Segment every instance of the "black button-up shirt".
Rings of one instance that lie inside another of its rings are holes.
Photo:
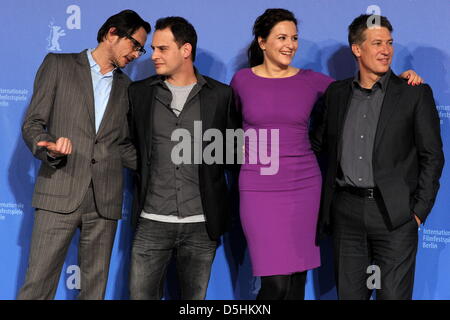
[[[352,96],[345,120],[342,139],[342,150],[340,164],[343,175],[336,180],[340,186],[350,186],[364,188],[370,188],[375,187],[373,175],[372,157],[375,138],[380,112],[387,87],[391,71],[390,70],[375,83],[371,89],[362,88],[359,83],[359,75],[356,76],[352,83]]]
[[[151,84],[157,86],[154,107],[152,150],[149,185],[144,206],[144,213],[163,215],[172,215],[180,217],[186,217],[203,214],[199,185],[198,167],[199,169],[198,159],[201,159],[201,155],[193,155],[196,150],[202,152],[201,141],[195,141],[194,137],[201,139],[202,131],[194,135],[194,121],[200,121],[200,100],[199,93],[207,82],[200,74],[196,74],[197,82],[190,92],[180,114],[177,116],[171,106],[173,96],[162,77]],[[188,131],[191,137],[191,160],[189,164],[174,164],[171,157],[174,147],[180,143],[171,139],[172,132],[177,129],[183,129]]]

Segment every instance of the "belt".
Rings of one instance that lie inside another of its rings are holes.
[[[373,199],[380,198],[381,194],[378,188],[362,188],[347,186],[345,187],[339,187],[339,189],[338,190],[347,192],[354,195],[364,198]]]

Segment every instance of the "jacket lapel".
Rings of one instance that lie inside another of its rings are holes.
[[[388,123],[392,116],[392,114],[397,108],[398,104],[398,100],[401,93],[401,89],[398,82],[402,83],[400,79],[392,73],[389,81],[383,102],[378,123],[375,137],[374,148],[374,152],[381,140],[384,131]],[[375,154],[375,152],[372,153]]]
[[[208,84],[205,84],[199,94],[200,96],[200,115],[202,123],[202,131],[203,129],[202,135],[207,130],[212,127],[217,105],[217,101],[216,97],[210,89]]]
[[[338,143],[337,147],[338,155],[337,159],[339,163],[341,158],[342,144],[342,137],[344,125],[350,102],[352,95],[352,87],[351,85],[354,78],[350,78],[345,86],[345,90],[343,90],[339,98],[339,102],[338,106],[339,106],[337,118],[337,131]]]
[[[124,80],[123,75],[120,70],[114,72],[112,85],[110,94],[107,105],[98,130],[97,135],[98,137],[104,129],[104,127],[108,124],[111,117],[116,108],[115,109],[115,104],[121,102],[121,98],[120,93],[121,95],[122,90],[126,85]]]
[[[78,54],[77,61],[82,66],[80,69],[80,85],[83,90],[81,91],[86,93],[85,99],[86,103],[86,107],[89,117],[91,124],[92,133],[95,135],[95,112],[94,99],[92,79],[90,70],[89,63],[86,52],[88,50],[85,50]]]
[[[145,139],[147,151],[147,157],[149,161],[151,157],[152,144],[153,122],[154,108],[156,88],[155,86],[148,86],[147,90],[141,93],[141,97],[140,101],[141,105],[139,109],[143,110],[143,117],[139,120],[142,125],[143,131],[146,132]]]

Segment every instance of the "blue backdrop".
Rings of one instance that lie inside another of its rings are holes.
[[[229,0],[173,0],[169,2],[149,0],[99,0],[95,1],[55,0],[38,1],[28,0],[2,0],[0,4],[1,38],[0,59],[2,64],[0,82],[0,143],[3,155],[0,159],[0,299],[13,299],[24,280],[31,236],[34,209],[30,205],[36,173],[40,164],[34,159],[21,138],[20,129],[24,113],[31,99],[33,80],[38,67],[48,52],[77,52],[96,46],[96,33],[103,22],[110,16],[124,9],[133,9],[153,25],[157,18],[172,15],[184,16],[195,26],[199,37],[196,64],[200,72],[228,84],[234,72],[246,64],[246,49],[251,39],[251,27],[256,17],[269,7],[282,7],[293,11],[299,19],[300,46],[294,62],[295,66],[322,72],[340,80],[355,73],[355,65],[347,44],[347,27],[354,17],[370,9],[387,16],[394,26],[395,52],[393,68],[396,73],[411,68],[418,72],[431,85],[441,118],[441,126],[446,158],[450,160],[450,98],[449,81],[450,59],[450,1],[446,0],[303,0],[251,1]],[[441,188],[433,211],[425,226],[420,227],[419,246],[413,299],[450,299],[450,276],[448,272],[450,264],[450,229],[449,210],[450,172],[447,164],[441,179]],[[253,299],[259,287],[259,279],[253,278],[245,242],[236,211],[231,230],[222,239],[214,264],[207,299]],[[131,242],[129,213],[131,201],[130,184],[130,179],[124,192],[124,218],[119,225],[114,248],[106,299],[127,299],[127,288],[129,251]],[[308,274],[307,299],[332,299],[336,297],[333,281],[331,255],[326,242],[322,249],[322,267]],[[76,296],[76,289],[79,284],[76,256],[77,236],[73,241],[61,275],[56,299],[70,299]],[[126,68],[125,72],[134,80],[145,78],[154,72],[149,53]],[[168,283],[168,296],[173,295],[174,281]]]

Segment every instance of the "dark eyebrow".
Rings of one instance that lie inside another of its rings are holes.
[[[387,40],[377,39],[372,40],[372,44],[374,42],[392,42],[394,41],[393,38],[391,38]]]
[[[281,33],[281,34],[276,35],[278,36],[289,36],[287,34]],[[298,34],[294,34],[293,36],[298,36]]]
[[[150,47],[154,50],[155,48],[159,48],[159,49],[163,48],[167,48],[170,47],[166,45],[156,46],[151,45]]]

